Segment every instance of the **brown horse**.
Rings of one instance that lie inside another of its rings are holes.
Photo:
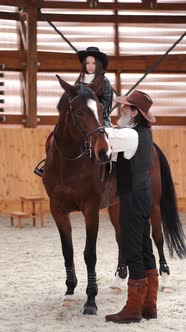
[[[126,266],[120,250],[119,204],[118,198],[116,194],[116,176],[108,171],[104,164],[110,160],[111,156],[111,151],[104,128],[102,125],[102,109],[94,92],[88,86],[82,85],[71,86],[62,79],[58,77],[60,83],[65,92],[61,98],[58,105],[59,113],[59,119],[54,131],[53,140],[47,154],[43,176],[43,183],[50,199],[50,209],[59,231],[66,270],[66,282],[67,290],[65,296],[68,297],[73,296],[77,281],[73,257],[73,246],[71,232],[71,225],[69,215],[71,211],[80,211],[84,214],[86,229],[86,241],[84,253],[84,257],[87,268],[87,277],[88,281],[86,290],[87,296],[87,300],[84,306],[84,314],[96,314],[97,308],[95,300],[98,290],[96,280],[96,274],[95,270],[96,260],[96,244],[99,220],[99,209],[108,207],[109,214],[111,221],[114,226],[119,249],[117,273],[122,277],[126,277]],[[175,205],[175,201],[168,203],[166,201],[161,204],[161,199],[162,193],[166,194],[162,189],[161,183],[162,177],[160,165],[161,159],[157,154],[164,155],[158,150],[154,149],[154,160],[152,170],[152,187],[154,198],[154,205],[151,217],[153,237],[158,248],[163,268],[168,269],[163,252],[163,239],[161,227],[161,210],[166,202],[167,206],[166,213]],[[165,227],[165,236],[168,241],[170,251],[176,250],[177,254],[181,257],[186,253],[181,226],[175,206],[174,217],[172,209],[172,215],[170,220],[170,226],[168,226],[167,215],[163,224]],[[162,167],[167,177],[167,172],[163,158]],[[169,199],[176,198],[169,195]],[[165,187],[170,187],[167,183]]]

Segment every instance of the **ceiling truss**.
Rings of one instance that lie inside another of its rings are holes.
[[[7,115],[5,123],[18,123],[25,122],[25,127],[37,127],[38,123],[37,110],[37,72],[53,72],[60,71],[67,72],[79,71],[79,62],[75,54],[69,54],[53,52],[42,52],[37,50],[37,22],[43,20],[40,10],[48,8],[49,9],[91,10],[91,14],[59,14],[45,13],[47,19],[53,22],[82,22],[89,23],[93,22],[100,23],[108,23],[113,22],[115,29],[115,55],[109,57],[109,70],[116,73],[116,79],[117,91],[120,90],[119,76],[121,72],[131,73],[135,72],[142,73],[146,71],[158,60],[158,56],[154,55],[126,56],[119,55],[118,42],[118,24],[123,23],[153,23],[176,24],[186,24],[186,15],[167,15],[167,11],[172,12],[177,11],[182,12],[186,11],[186,3],[158,3],[158,1],[146,1],[139,3],[129,3],[131,2],[120,3],[116,1],[112,2],[101,3],[98,1],[96,5],[90,7],[90,2],[64,1],[24,0],[0,0],[0,5],[17,7],[17,12],[0,12],[0,19],[13,20],[17,20],[18,31],[20,38],[19,50],[15,51],[0,51],[0,63],[4,65],[6,71],[18,71],[22,73],[23,83],[22,93],[24,101],[24,114],[19,116]],[[169,54],[155,69],[155,73],[186,73],[186,54]],[[162,117],[157,117],[157,124],[167,125],[178,124],[186,125],[186,118],[182,117]],[[96,15],[96,10],[111,10],[115,12],[111,15]],[[126,14],[118,15],[118,11],[130,11],[138,11],[138,15],[130,15]],[[44,116],[39,118],[40,124],[47,124],[49,120]],[[153,9],[154,14],[148,16],[140,13]],[[56,121],[56,116],[50,117],[50,124]],[[159,11],[164,11],[165,15],[159,15]],[[63,55],[63,61],[60,60]]]

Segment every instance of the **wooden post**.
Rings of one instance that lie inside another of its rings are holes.
[[[30,128],[31,127],[37,127],[37,5],[36,7],[37,1],[35,0],[29,0],[27,7],[27,20],[26,33],[27,51],[27,55],[26,78],[26,110],[27,120],[26,127]]]
[[[114,39],[115,51],[115,56],[119,56],[120,52],[119,51],[119,34],[118,23],[116,22],[114,23],[115,31]],[[118,15],[118,11],[116,9],[114,12],[116,16]],[[116,5],[118,2],[117,0],[114,1]]]
[[[115,54],[118,58],[120,54],[119,35],[119,30],[118,23],[116,22],[114,23],[115,31],[114,41],[115,45]],[[121,94],[121,90],[120,77],[120,71],[117,70],[115,73],[116,73],[116,90],[119,95]],[[115,11],[115,15],[118,15],[118,11],[116,9]],[[118,1],[119,0],[116,0],[114,1],[117,6]],[[117,115],[119,115],[118,112],[118,108],[117,111]]]
[[[17,11],[19,15],[19,21],[17,21],[17,31],[19,39],[19,50],[25,50],[27,49],[26,36],[26,30],[25,19],[25,15],[21,15],[24,14],[23,9],[18,9]],[[23,72],[20,72],[21,80],[21,92],[23,104],[23,113],[25,120],[26,118],[26,113],[27,115],[26,108],[26,87],[25,89],[26,83],[26,79],[25,68]],[[24,123],[25,125],[27,124],[25,123]]]

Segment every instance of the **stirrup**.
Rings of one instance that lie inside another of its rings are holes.
[[[38,175],[38,176],[42,177],[44,169],[44,166],[40,167],[39,167],[41,163],[45,162],[46,159],[44,159],[38,163],[34,170],[34,174]]]

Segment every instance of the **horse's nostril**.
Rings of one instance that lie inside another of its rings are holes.
[[[104,162],[109,161],[109,157],[108,156],[104,150],[100,150],[98,155],[100,160],[100,161]]]

